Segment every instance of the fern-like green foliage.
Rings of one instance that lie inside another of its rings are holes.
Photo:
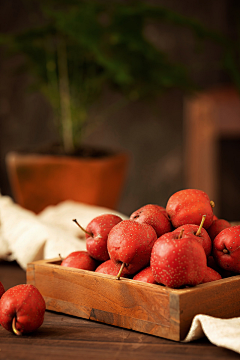
[[[118,1],[50,0],[42,0],[38,3],[42,20],[26,30],[10,35],[0,35],[0,43],[5,43],[9,50],[26,54],[27,68],[34,70],[36,82],[36,88],[42,91],[50,101],[55,111],[56,117],[66,121],[63,114],[64,110],[63,105],[70,108],[72,128],[70,131],[73,136],[72,145],[68,146],[69,151],[73,150],[73,146],[78,146],[82,130],[85,124],[89,108],[100,94],[104,86],[109,86],[123,94],[128,101],[154,96],[170,88],[176,87],[186,90],[191,90],[194,86],[184,65],[170,61],[166,53],[152,44],[145,36],[145,24],[150,21],[158,23],[165,22],[175,26],[188,27],[198,39],[211,39],[220,43],[224,41],[222,37],[215,33],[209,31],[197,22],[160,6],[153,6],[147,3],[139,1],[132,1],[122,2]],[[67,72],[61,73],[59,63],[66,56]],[[66,52],[60,52],[59,43],[64,43]],[[63,81],[62,93],[58,88],[62,77]],[[60,129],[65,129],[63,125]]]

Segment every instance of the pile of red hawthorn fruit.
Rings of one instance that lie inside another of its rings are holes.
[[[192,189],[185,189],[177,192],[170,197],[165,208],[158,205],[150,204],[144,206],[131,214],[129,220],[124,220],[120,217],[112,214],[106,214],[95,217],[84,230],[76,219],[75,221],[86,234],[86,251],[76,251],[71,253],[61,262],[61,266],[77,268],[115,276],[118,280],[122,277],[127,277],[139,281],[155,284],[160,284],[172,288],[179,288],[193,286],[231,276],[240,274],[240,226],[233,226],[226,220],[217,218],[213,212],[214,204],[204,191]],[[7,330],[19,335],[32,332],[40,327],[43,322],[46,306],[43,297],[35,286],[27,284],[18,285],[5,291],[0,281],[0,324]]]
[[[75,218],[74,220],[81,229],[85,231],[86,239],[86,251],[75,251],[62,260],[61,266],[78,268],[116,276],[116,278],[125,277],[144,282],[164,285],[171,288],[183,288],[221,279],[227,277],[240,274],[240,226],[233,226],[226,220],[217,218],[213,213],[214,203],[204,191],[193,189],[186,189],[177,192],[170,197],[165,208],[158,205],[148,204],[133,212],[128,220],[124,220],[114,214],[106,214],[95,217],[84,230]]]

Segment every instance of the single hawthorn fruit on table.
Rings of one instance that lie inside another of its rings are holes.
[[[7,290],[2,296],[0,300],[0,324],[7,330],[16,334],[16,335],[20,335],[33,332],[41,326],[44,320],[44,317],[46,306],[45,302],[41,294],[37,288],[33,285],[27,284],[22,284],[13,287]]]

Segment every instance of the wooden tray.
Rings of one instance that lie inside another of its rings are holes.
[[[177,341],[184,339],[190,327],[193,317],[197,314],[205,314],[223,318],[228,318],[240,316],[240,275],[185,289],[171,289],[164,286],[144,283],[123,278],[116,281],[116,277],[78,269],[61,267],[59,259],[43,260],[30,263],[27,268],[27,283],[35,285],[44,297],[47,309],[71,315],[133,330]]]

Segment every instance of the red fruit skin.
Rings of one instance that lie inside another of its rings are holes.
[[[0,299],[5,292],[5,289],[2,283],[0,281]]]
[[[235,273],[240,274],[240,224],[223,230],[216,236],[213,242],[213,256],[219,266],[224,269]],[[223,252],[227,250],[227,253]]]
[[[154,278],[159,284],[163,284],[172,288],[179,288],[183,286],[194,286],[200,284],[204,278],[207,267],[207,258],[202,245],[191,236],[180,239],[176,238],[176,234],[172,233],[167,233],[158,239],[153,246],[150,263]]]
[[[183,228],[184,230],[182,236],[184,238],[189,236],[189,235],[193,236],[195,240],[199,242],[203,247],[204,250],[207,257],[211,254],[212,246],[212,242],[207,232],[203,227],[201,230],[201,231],[200,235],[196,236],[199,226],[194,224],[187,224],[189,225],[185,225],[181,226],[174,230],[174,233],[176,233],[178,238],[178,236],[181,232]]]
[[[231,226],[231,225],[227,220],[223,219],[215,219],[217,220],[213,220],[213,222],[211,226],[209,227],[207,231],[212,241],[213,241],[216,236],[223,230],[226,228],[232,227]]]
[[[225,278],[230,277],[236,275],[236,274],[230,271],[224,269],[219,266],[216,262],[216,261],[212,255],[210,255],[207,259],[207,266],[211,268],[220,274],[222,278]]]
[[[2,296],[0,300],[0,322],[3,327],[8,331],[13,332],[12,327],[12,322],[14,317],[16,317],[16,329],[23,334],[32,332],[39,328],[42,324],[44,320],[44,316],[46,307],[45,302],[41,294],[35,286],[28,284],[21,284],[13,287],[7,290]]]
[[[133,278],[133,280],[141,281],[144,282],[153,284],[157,284],[157,283],[154,278],[153,275],[152,271],[150,266],[148,266],[136,274]]]
[[[110,260],[108,260],[99,265],[95,271],[95,272],[105,274],[116,276],[117,276],[120,270],[122,264],[121,263],[117,263],[113,262],[110,258]],[[127,270],[128,269],[124,267],[122,273],[121,272],[121,277],[126,277],[129,275]]]
[[[221,269],[212,255],[211,255],[207,257],[207,266],[210,267],[216,271],[220,273],[220,269]]]
[[[151,204],[147,204],[134,212],[130,215],[130,219],[142,224],[143,223],[150,225],[153,227],[158,237],[172,230],[171,224],[169,219],[165,208],[158,205]]]
[[[92,236],[86,234],[86,248],[89,254],[95,259],[99,261],[105,261],[110,259],[107,248],[107,241],[108,235],[111,229],[123,219],[116,215],[112,214],[104,214],[94,218],[86,227],[86,231],[92,233]]]
[[[95,270],[99,264],[98,262],[89,255],[87,251],[76,251],[71,253],[62,261],[61,266],[69,267],[86,270],[92,271],[96,271]]]
[[[222,276],[216,271],[210,267],[207,267],[207,269],[204,277],[202,281],[202,283],[205,283],[214,281],[222,279]]]
[[[157,238],[156,232],[150,225],[146,224],[141,224],[137,222],[130,220],[124,220],[114,227],[113,227],[109,234],[107,244],[109,254],[111,259],[115,262],[125,262],[129,274],[134,274],[141,269],[148,265],[149,265],[152,248]]]
[[[213,212],[209,197],[204,191],[193,189],[186,189],[177,192],[170,197],[167,203],[166,208],[167,213],[174,228],[176,228],[186,224],[193,224],[200,225],[203,215],[207,215],[203,225],[205,229],[209,228],[213,221]]]

